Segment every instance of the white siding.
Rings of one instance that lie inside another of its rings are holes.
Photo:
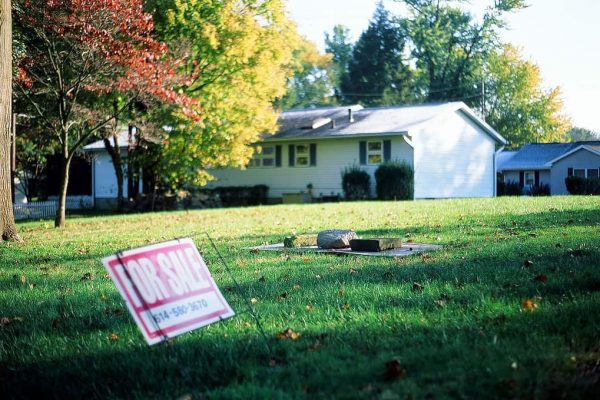
[[[410,132],[414,146],[415,184],[415,198],[488,197],[494,196],[494,186],[495,178],[494,163],[495,141],[476,124],[461,112],[457,111],[452,113],[445,113],[429,121],[414,132]]]
[[[583,169],[600,168],[600,156],[597,155],[585,149],[580,149],[572,154],[554,163],[551,170],[551,195],[567,195],[569,194],[566,188],[565,179],[568,175],[568,168]]]
[[[117,198],[117,182],[115,173],[111,158],[106,151],[102,151],[93,153],[94,161],[94,166],[93,170],[94,174],[94,198]],[[128,181],[126,172],[125,170],[124,182],[123,184],[124,196],[127,196]],[[126,163],[126,153],[122,153],[122,161]]]
[[[281,197],[283,193],[291,193],[308,190],[305,188],[309,183],[313,185],[313,196],[337,194],[343,195],[341,184],[341,173],[344,168],[353,164],[359,165],[359,142],[365,138],[354,138],[350,139],[328,139],[312,141],[284,142],[270,143],[282,145],[282,167],[250,168],[243,170],[229,168],[208,171],[218,179],[210,183],[207,187],[230,186],[248,186],[263,184],[269,186],[269,197]],[[317,162],[315,167],[288,167],[288,146],[293,143],[317,143]],[[412,150],[401,136],[387,137],[373,137],[367,140],[386,139],[391,140],[391,159],[403,160],[412,165]],[[371,175],[372,191],[373,197],[375,184],[373,174],[377,166],[361,166]]]

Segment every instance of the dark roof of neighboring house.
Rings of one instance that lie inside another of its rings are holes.
[[[600,153],[600,141],[579,141],[581,142],[563,143],[535,143],[526,145],[516,152],[503,152],[498,155],[497,163],[499,171],[506,170],[545,169],[551,168],[551,164],[559,159],[580,148],[586,148]],[[513,153],[506,155],[502,156],[503,153]]]
[[[444,113],[458,111],[462,111],[485,131],[499,142],[503,144],[507,142],[492,128],[479,118],[462,102],[428,104],[371,108],[364,108],[359,105],[297,110],[283,112],[278,122],[280,129],[273,135],[266,135],[262,138],[269,141],[274,140],[305,139],[309,140],[327,138],[354,137],[365,135],[406,134],[412,129]],[[349,110],[352,111],[353,122],[349,122]]]

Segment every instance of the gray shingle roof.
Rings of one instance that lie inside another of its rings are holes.
[[[504,140],[489,126],[477,118],[465,104],[460,102],[371,108],[365,109],[358,105],[291,111],[283,112],[279,120],[279,130],[273,135],[265,135],[263,139],[269,141],[274,140],[334,138],[376,134],[401,134],[443,113],[459,110],[463,110],[473,118],[489,133],[501,142]],[[348,109],[352,109],[354,122],[349,122]]]
[[[499,171],[506,170],[543,169],[550,169],[549,162],[564,155],[573,150],[581,146],[587,146],[595,150],[600,152],[600,141],[581,141],[583,142],[561,143],[540,143],[528,144],[524,146],[517,152],[502,152],[505,153],[515,153],[511,156],[504,156],[500,153],[497,162]]]

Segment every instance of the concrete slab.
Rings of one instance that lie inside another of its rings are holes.
[[[291,252],[305,253],[309,252],[316,253],[323,253],[345,255],[373,256],[378,257],[398,257],[407,256],[428,251],[433,251],[441,249],[443,247],[438,245],[411,243],[404,244],[399,248],[378,252],[370,252],[352,251],[350,248],[346,249],[322,249],[316,246],[312,246],[292,248],[285,248],[283,242],[269,245],[250,247],[249,250],[260,251],[269,251],[282,252],[286,251]]]

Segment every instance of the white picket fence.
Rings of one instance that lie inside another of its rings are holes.
[[[17,204],[13,204],[13,208],[14,216],[16,220],[28,219],[36,219],[51,218],[55,216],[58,208],[58,201],[43,201],[41,202],[37,202]]]
[[[47,201],[24,203],[13,203],[13,209],[15,220],[54,218],[58,208],[58,200],[56,200],[51,197],[51,199]],[[66,203],[66,210],[77,210],[92,209],[94,205],[92,196],[68,196]]]

